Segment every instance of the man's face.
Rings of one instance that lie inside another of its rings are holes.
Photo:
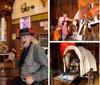
[[[20,40],[23,46],[24,47],[28,47],[30,43],[31,39],[31,35],[24,35],[20,37]]]

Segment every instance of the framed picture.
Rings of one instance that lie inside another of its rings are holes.
[[[40,34],[39,37],[39,42],[40,46],[44,47],[48,47],[48,34]]]
[[[31,28],[31,21],[29,15],[28,17],[20,18],[20,29],[27,28]]]

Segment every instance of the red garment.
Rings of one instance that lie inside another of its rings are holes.
[[[59,31],[60,30],[55,30],[54,32],[54,36],[53,40],[58,41],[61,37]]]
[[[62,58],[63,60],[63,54],[66,48],[71,45],[76,46],[76,44],[74,43],[61,43],[60,46],[60,55]]]

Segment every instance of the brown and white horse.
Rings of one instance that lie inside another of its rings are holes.
[[[99,15],[100,17],[100,12],[99,11],[100,7],[98,2],[94,2],[88,5],[89,6],[84,7],[77,12],[74,18],[75,19],[77,19],[79,23],[79,27],[77,26],[76,26],[78,31],[77,35],[78,34],[80,34],[82,30],[83,27],[83,35],[85,35],[85,32],[87,27],[90,28],[92,27],[90,26],[100,23],[99,17],[100,19]],[[77,25],[77,21],[74,21],[73,24],[75,25]],[[99,29],[99,28],[98,27],[98,29]]]

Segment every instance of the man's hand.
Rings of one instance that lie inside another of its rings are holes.
[[[33,79],[31,76],[27,76],[26,78],[25,76],[25,82],[30,85],[32,84],[34,80]]]
[[[14,59],[15,57],[15,55],[12,51],[10,54],[9,52],[8,58],[10,59]]]

